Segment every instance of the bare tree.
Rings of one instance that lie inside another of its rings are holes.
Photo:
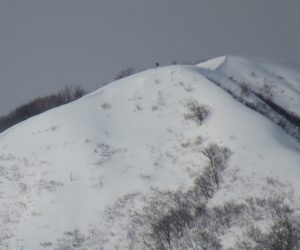
[[[130,68],[127,68],[119,72],[114,78],[116,80],[118,80],[124,78],[133,74],[134,74],[135,71],[134,70],[132,67],[128,67]]]

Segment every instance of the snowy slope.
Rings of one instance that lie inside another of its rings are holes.
[[[234,56],[227,56],[214,59],[208,61],[197,65],[199,67],[208,71],[205,74],[211,81],[220,86],[230,93],[236,99],[269,118],[291,135],[300,141],[300,68],[296,65],[285,63],[275,63],[267,60]]]
[[[243,105],[209,79],[214,77],[220,79],[226,75],[248,82],[252,72],[260,76],[251,81],[251,87],[258,89],[265,79],[274,80],[281,76],[280,87],[272,87],[273,95],[281,98],[279,103],[293,112],[299,115],[299,73],[293,69],[280,68],[264,62],[254,61],[249,66],[246,58],[231,59],[223,58],[196,66],[172,66],[148,70],[112,83],[74,102],[49,111],[30,119],[0,134],[0,245],[2,249],[129,249],[126,229],[130,221],[128,211],[142,208],[145,200],[153,188],[175,190],[179,188],[185,190],[192,185],[194,175],[201,170],[206,160],[200,153],[205,146],[214,143],[227,147],[233,152],[224,181],[224,188],[220,189],[212,203],[221,203],[226,200],[242,200],[248,195],[260,195],[265,188],[265,178],[278,179],[295,190],[295,209],[299,205],[298,201],[300,186],[300,144],[270,120]],[[202,125],[186,118],[189,111],[186,104],[193,100],[209,107],[210,114]],[[84,243],[68,247],[70,236],[74,237],[74,232]],[[233,236],[229,235],[227,240],[223,239],[229,247]],[[239,181],[233,182],[232,177],[234,172]],[[228,80],[229,86],[233,82]]]
[[[221,57],[218,61],[212,60],[198,65],[198,66],[215,70],[240,83],[245,84],[252,88],[258,92],[269,91],[269,93],[279,105],[300,116],[300,68],[295,65],[284,63],[275,63],[267,60],[261,59],[232,56],[225,57]],[[216,67],[212,68],[212,63]]]

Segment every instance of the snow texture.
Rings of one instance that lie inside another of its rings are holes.
[[[206,161],[200,152],[207,145],[214,143],[229,148],[233,153],[226,171],[223,185],[214,198],[211,204],[219,204],[231,200],[240,202],[250,196],[261,196],[266,190],[265,179],[278,180],[294,190],[295,210],[299,207],[300,173],[300,146],[298,141],[266,117],[242,104],[238,98],[233,98],[228,89],[240,97],[241,83],[250,87],[252,93],[241,101],[254,103],[261,100],[255,93],[270,94],[275,103],[296,116],[300,117],[300,71],[294,66],[245,57],[221,57],[195,66],[168,66],[148,70],[111,83],[78,100],[29,119],[0,134],[0,245],[2,250],[69,249],[129,249],[127,233],[131,212],[142,208],[153,188],[164,190],[188,189],[192,184],[192,177],[202,169]],[[209,108],[209,114],[201,124],[189,118],[188,103],[192,101]],[[221,240],[226,247],[230,247],[235,237],[234,230]]]

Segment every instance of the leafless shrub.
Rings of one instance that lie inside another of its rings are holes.
[[[98,143],[96,149],[95,147],[94,152],[100,155],[101,157],[97,164],[100,165],[107,163],[115,154],[120,153],[126,151],[126,149],[114,148],[107,144],[103,143]]]
[[[161,91],[159,91],[157,97],[157,104],[160,106],[162,106],[166,104],[163,94]]]
[[[236,249],[249,250],[298,250],[300,247],[300,227],[299,220],[293,220],[288,217],[281,219],[277,219],[273,221],[273,225],[271,227],[268,232],[264,233],[257,227],[251,226],[248,230],[244,238],[236,243],[237,247]]]
[[[46,190],[50,192],[55,192],[58,188],[63,186],[65,184],[63,183],[58,181],[52,180],[40,180],[39,183],[39,190]]]
[[[257,77],[258,77],[256,73],[255,72],[251,72],[250,76],[251,74],[251,76],[256,78]]]
[[[203,142],[203,138],[201,136],[197,136],[194,140],[193,144],[194,142],[194,145],[201,145]]]
[[[181,249],[206,250],[210,249],[217,250],[223,249],[220,239],[234,226],[238,226],[241,230],[245,230],[243,237],[239,239],[231,250],[293,250],[300,249],[300,219],[296,217],[293,209],[285,203],[286,197],[285,193],[279,192],[278,188],[286,188],[283,184],[277,180],[270,178],[266,178],[266,184],[272,188],[268,196],[258,197],[249,197],[240,203],[228,201],[221,205],[212,205],[208,203],[214,196],[219,187],[222,182],[222,175],[227,166],[231,151],[224,147],[221,147],[216,144],[210,144],[202,150],[203,155],[207,158],[207,164],[204,169],[194,180],[194,185],[186,191],[164,191],[154,190],[154,195],[147,200],[142,212],[136,214],[132,228],[138,228],[137,234],[130,237],[137,242],[142,242],[140,247],[132,249],[144,249],[177,250]]]
[[[227,162],[231,154],[230,150],[224,147],[221,147],[216,144],[211,144],[202,151],[203,155],[207,157],[208,161],[208,165],[206,165],[202,174],[195,178],[194,183],[194,191],[197,197],[204,197],[207,199],[211,199],[215,192],[219,187],[221,180],[221,173],[225,170]]]
[[[218,175],[225,169],[226,162],[229,158],[231,152],[226,148],[217,146],[216,144],[212,144],[204,149],[203,153],[208,159],[208,164],[203,172],[195,178],[193,187],[185,192],[178,191],[172,192],[155,190],[154,196],[148,201],[142,212],[136,214],[135,220],[135,224],[145,229],[140,234],[144,248],[149,249],[221,249],[220,241],[214,232],[218,229],[216,219],[220,219],[225,222],[230,217],[231,218],[240,213],[241,206],[229,203],[225,205],[217,210],[207,208],[206,204],[209,199],[212,198],[219,185],[221,180],[220,175],[216,185],[213,168],[218,168]]]
[[[133,74],[134,74],[135,71],[134,70],[132,67],[128,67],[130,68],[127,68],[119,72],[114,78],[116,80],[118,80],[124,78]]]
[[[20,193],[24,194],[28,192],[28,185],[24,183],[19,183],[19,189]]]
[[[155,240],[155,244],[158,250],[159,249],[165,249],[169,248],[172,249],[171,242],[171,224],[172,220],[170,215],[168,214],[164,216],[157,221],[154,222],[151,227],[152,231],[150,235]]]
[[[194,91],[194,89],[189,83],[184,89],[186,90],[184,91],[190,92]]]
[[[265,246],[265,242],[262,231],[259,228],[252,225],[250,225],[247,230],[246,235],[243,239],[238,240],[236,243],[236,248],[233,249],[240,250],[263,250],[263,248],[261,247]]]
[[[52,246],[52,242],[44,242],[40,243],[40,247],[41,246],[45,248],[51,247]]]
[[[54,249],[61,250],[66,250],[81,249],[81,248],[84,244],[84,243],[88,238],[84,235],[77,229],[73,231],[67,231],[64,233],[64,237],[60,238],[57,242],[57,247]]]
[[[265,235],[265,241],[266,249],[275,250],[279,249],[286,250],[294,250],[299,249],[300,245],[300,228],[298,223],[296,223],[289,218],[288,217],[284,217],[275,221],[270,230],[270,232]]]
[[[219,250],[223,249],[222,245],[221,245],[220,241],[214,232],[208,230],[197,228],[194,229],[192,236],[192,241],[190,241],[190,249],[201,250]]]
[[[219,225],[224,226],[228,228],[230,228],[233,219],[239,217],[243,212],[245,208],[245,205],[241,204],[238,204],[232,201],[228,202],[225,203],[225,204],[221,206],[217,206],[212,209],[214,218],[217,220]]]
[[[142,213],[136,215],[135,220],[135,225],[143,226],[144,230],[141,235],[142,243],[146,249],[172,249],[176,241],[183,236],[186,228],[190,225],[193,220],[192,209],[191,205],[186,195],[180,191],[176,192],[167,191],[163,192],[158,190],[154,190],[154,194],[148,203],[144,208]]]
[[[172,209],[169,213],[170,217],[172,221],[171,222],[172,230],[175,237],[183,237],[185,228],[188,227],[191,223],[193,219],[193,217],[190,212],[187,208],[182,208],[178,209]]]
[[[143,109],[143,107],[138,103],[136,103],[135,106],[135,111],[142,111]]]
[[[228,76],[228,78],[232,81],[236,83],[237,82],[239,82],[233,77],[235,76]]]
[[[278,126],[283,127],[281,128],[286,129],[288,126],[288,121],[286,119],[282,118],[280,118],[277,122]]]
[[[207,163],[211,166],[213,166],[221,170],[222,172],[226,167],[226,165],[228,160],[231,155],[231,151],[227,148],[225,147],[221,147],[214,143],[208,145],[202,152],[204,156],[206,156],[209,162]]]
[[[275,194],[267,200],[267,204],[270,210],[271,210],[271,214],[274,219],[278,218],[281,220],[285,218],[285,217],[293,212],[291,208],[284,202],[285,197],[278,195]]]
[[[241,95],[248,96],[250,95],[251,91],[250,87],[246,84],[245,83],[241,83],[240,86]]]
[[[273,72],[272,75],[278,79],[280,80],[284,80],[285,78],[281,75],[277,74]]]
[[[192,120],[196,122],[197,124],[201,125],[205,119],[209,116],[210,112],[210,110],[208,106],[200,104],[195,100],[189,100],[186,105],[188,109],[189,113],[184,116],[186,120]]]
[[[166,105],[165,98],[164,100],[163,92],[159,91],[157,95],[157,100],[155,105],[152,105],[152,111],[154,111],[161,110],[164,105]]]
[[[195,196],[197,199],[201,199],[203,197],[207,199],[207,200],[212,198],[216,190],[216,188],[212,181],[212,176],[211,176],[209,171],[204,171],[204,173],[196,178],[194,181],[194,189],[193,189]]]
[[[152,105],[151,109],[153,110],[151,111],[155,111],[159,110],[159,107],[156,105]]]
[[[270,85],[266,84],[264,84],[261,89],[261,93],[264,97],[268,99],[272,99],[273,95],[272,87]]]
[[[270,197],[265,204],[267,209],[271,211],[272,219],[272,224],[268,230],[264,232],[258,227],[250,225],[243,239],[237,241],[237,249],[250,250],[264,249],[269,250],[296,250],[300,248],[300,218],[293,216],[293,210],[284,202],[284,198],[276,194],[275,198]]]
[[[103,103],[101,106],[104,110],[111,109],[111,104],[107,102]]]

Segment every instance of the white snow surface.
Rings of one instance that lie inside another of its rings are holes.
[[[226,56],[220,56],[222,57],[218,57],[207,61],[205,61],[196,65],[197,66],[202,68],[206,68],[211,70],[215,70],[225,62],[226,58]]]
[[[148,195],[153,187],[175,190],[179,188],[184,190],[191,186],[194,173],[199,172],[205,163],[204,157],[194,148],[184,147],[183,144],[194,143],[200,136],[203,141],[199,147],[214,143],[228,147],[233,153],[229,163],[223,188],[219,190],[212,203],[221,203],[227,200],[241,200],[250,195],[260,195],[264,187],[264,178],[271,177],[289,184],[295,191],[295,196],[298,201],[300,186],[300,144],[271,121],[233,99],[229,94],[206,78],[206,74],[227,75],[248,83],[258,88],[265,82],[276,81],[272,87],[273,94],[280,98],[280,103],[295,113],[300,115],[300,73],[295,67],[254,59],[239,57],[223,57],[195,66],[171,66],[151,69],[114,82],[74,102],[51,110],[27,120],[0,134],[0,248],[32,250],[39,249],[58,249],[57,244],[66,231],[78,230],[87,237],[96,230],[100,235],[94,239],[95,245],[90,245],[90,249],[127,249],[126,234],[128,219],[124,214],[109,214],[120,199],[130,196]],[[191,99],[210,107],[211,113],[201,126],[190,120],[184,118],[188,112],[186,104]],[[135,203],[125,205],[132,209],[141,208],[143,201],[136,199]],[[230,176],[235,172],[243,181],[232,183]],[[230,235],[227,246],[231,244]]]
[[[277,63],[264,59],[236,56],[229,56],[213,59],[197,65],[199,67],[213,70],[231,79],[234,83],[247,85],[251,89],[255,90],[257,92],[271,92],[266,94],[273,98],[277,104],[291,111],[291,112],[300,116],[300,68],[296,65],[288,63]]]

